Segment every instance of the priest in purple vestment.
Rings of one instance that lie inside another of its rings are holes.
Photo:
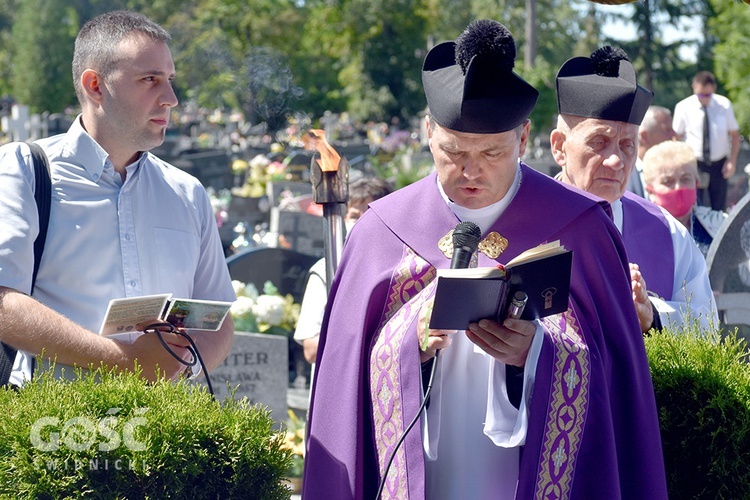
[[[658,419],[649,369],[632,299],[626,252],[606,202],[540,174],[520,161],[529,137],[529,116],[539,93],[512,71],[516,48],[511,34],[499,22],[484,20],[472,23],[457,40],[436,45],[423,61],[423,83],[429,107],[429,143],[436,167],[433,174],[371,204],[348,237],[332,287],[323,323],[310,411],[303,495],[304,499],[373,499],[381,487],[383,499],[517,498],[589,499],[594,498],[667,498]],[[450,234],[459,221],[475,221],[483,234],[473,264],[486,267],[505,263],[530,247],[559,240],[573,255],[568,311],[539,320],[485,318],[462,332],[426,328],[435,291],[437,269],[451,267]],[[435,366],[435,376],[427,407],[420,413],[426,387],[423,372]],[[406,434],[407,426],[418,416],[418,423]]]
[[[653,203],[625,190],[637,159],[639,127],[654,94],[637,84],[635,70],[622,49],[605,46],[592,53],[590,57],[574,57],[562,65],[557,76],[557,90],[559,115],[556,128],[549,137],[553,156],[562,169],[560,180],[604,199],[611,204],[615,222],[626,246],[629,262],[633,264],[634,297],[643,333],[655,327],[674,326],[697,321],[703,328],[718,327],[718,316],[704,257],[686,228],[669,213]]]

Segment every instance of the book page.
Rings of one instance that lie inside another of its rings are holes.
[[[207,330],[215,331],[220,328],[233,303],[227,302],[200,300],[176,299],[170,302],[169,310],[166,315],[166,321],[179,328]]]
[[[523,252],[511,260],[505,267],[509,267],[522,262],[528,262],[557,254],[566,252],[565,247],[560,244],[560,240],[555,240],[555,241],[539,245]]]
[[[108,336],[138,332],[138,325],[144,326],[148,324],[160,321],[161,315],[171,294],[154,295],[115,299],[110,300],[99,334]]]
[[[488,267],[445,269],[437,269],[437,277],[456,278],[479,278],[477,279],[486,278],[503,278],[505,275],[505,271],[499,266],[492,267]]]

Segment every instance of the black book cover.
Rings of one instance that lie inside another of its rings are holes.
[[[559,246],[561,251],[550,255],[509,265],[504,269],[492,268],[439,270],[438,283],[430,323],[431,329],[466,330],[470,324],[484,318],[499,320],[507,317],[510,298],[518,291],[524,292],[528,298],[521,319],[532,320],[566,311],[568,306],[572,253]],[[441,272],[450,276],[440,275]]]

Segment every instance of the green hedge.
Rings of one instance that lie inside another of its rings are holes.
[[[149,385],[131,373],[116,374],[106,369],[79,375],[76,381],[56,380],[47,373],[18,391],[0,388],[0,498],[34,498],[161,499],[165,498],[216,499],[279,499],[291,497],[283,479],[291,464],[291,453],[282,448],[284,434],[272,428],[273,422],[265,408],[250,406],[247,400],[216,402],[204,387],[186,382],[160,381]]]
[[[750,369],[747,344],[734,333],[723,337],[717,332],[705,333],[696,328],[656,333],[645,339],[659,414],[670,499],[696,498],[709,499],[750,499]]]

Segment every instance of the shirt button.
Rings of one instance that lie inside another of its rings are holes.
[[[136,286],[136,282],[135,281],[131,281],[130,283],[131,287],[135,287]]]
[[[129,241],[131,238],[129,234],[127,234],[124,236],[127,241]]]
[[[99,175],[98,174],[94,174],[93,176],[93,180],[96,181],[98,181],[99,177]]]

